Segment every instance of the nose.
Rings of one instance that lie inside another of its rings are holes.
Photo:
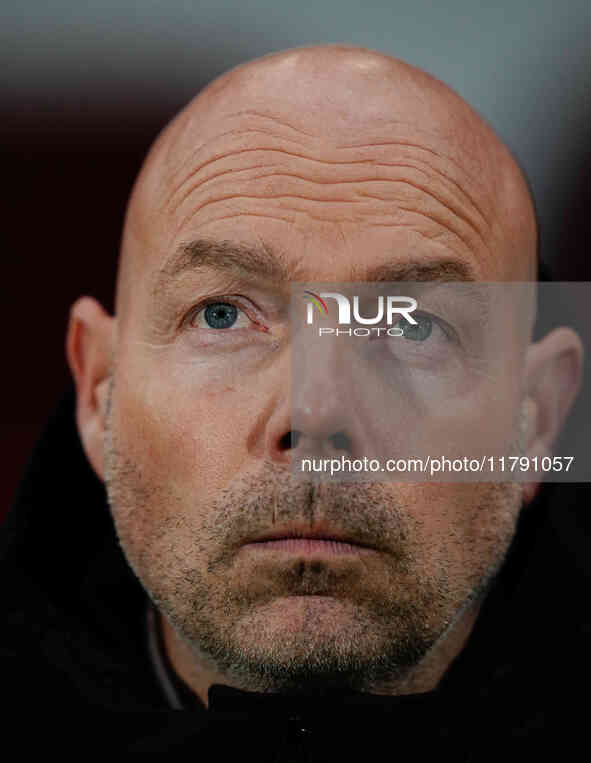
[[[345,455],[352,458],[357,458],[368,451],[368,433],[364,424],[363,405],[355,402],[362,384],[355,384],[355,375],[347,365],[347,357],[333,344],[323,346],[322,358],[307,350],[306,357],[291,355],[287,370],[288,385],[283,387],[281,399],[276,402],[268,424],[266,442],[267,456],[277,463],[290,464],[296,459],[307,457],[321,458]]]

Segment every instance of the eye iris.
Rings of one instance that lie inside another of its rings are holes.
[[[432,331],[432,320],[426,316],[416,316],[417,324],[415,325],[403,318],[399,323],[399,327],[402,328],[404,338],[410,339],[416,341],[423,341],[429,337]]]
[[[205,308],[204,313],[205,320],[211,328],[228,328],[232,326],[237,319],[238,311],[235,305],[227,303],[212,303]]]

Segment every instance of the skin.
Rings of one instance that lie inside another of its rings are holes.
[[[185,108],[157,138],[134,186],[125,223],[114,317],[88,296],[73,304],[66,346],[78,391],[77,423],[88,458],[107,488],[113,518],[126,557],[162,615],[166,647],[174,668],[205,703],[213,682],[260,691],[307,691],[328,685],[389,694],[425,691],[434,688],[468,639],[485,594],[509,547],[519,513],[535,494],[536,483],[334,483],[313,487],[289,474],[293,457],[309,447],[335,454],[335,421],[345,421],[351,449],[358,447],[363,427],[345,396],[312,396],[291,407],[288,327],[289,281],[248,280],[239,272],[218,272],[215,262],[155,287],[165,261],[181,244],[197,239],[264,246],[282,253],[292,281],[362,281],[371,267],[443,259],[468,267],[476,281],[535,281],[536,223],[527,184],[510,153],[477,114],[441,81],[394,58],[345,45],[293,49],[250,62],[218,78]],[[498,380],[509,403],[502,411],[484,406],[486,379],[474,387],[478,422],[456,407],[430,416],[429,422],[468,433],[500,419],[503,445],[531,455],[549,453],[581,381],[582,347],[574,332],[561,327],[526,349]],[[328,525],[375,547],[366,553],[342,556],[254,553],[244,543],[291,522],[314,530]],[[239,294],[248,301],[239,327],[221,332],[186,318],[204,298]],[[297,450],[286,447],[286,436],[295,427],[301,434]],[[328,373],[314,380],[328,385]]]

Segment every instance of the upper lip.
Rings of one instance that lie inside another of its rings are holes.
[[[246,542],[262,542],[272,540],[294,538],[327,540],[345,543],[370,548],[376,548],[376,546],[361,540],[354,534],[343,531],[328,525],[316,524],[312,526],[308,523],[294,523],[277,527],[251,538]]]

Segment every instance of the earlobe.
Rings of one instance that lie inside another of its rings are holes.
[[[584,352],[580,338],[571,328],[559,327],[528,348],[525,371],[526,396],[524,402],[524,442],[525,454],[531,457],[551,455],[553,445],[560,432],[581,385]],[[535,494],[534,482],[528,489]]]
[[[109,315],[95,299],[88,297],[82,297],[75,302],[71,308],[66,340],[66,356],[75,381],[77,394],[76,417],[79,434],[86,454],[99,479],[104,479],[103,450],[112,354],[114,349],[116,324],[115,318]]]

